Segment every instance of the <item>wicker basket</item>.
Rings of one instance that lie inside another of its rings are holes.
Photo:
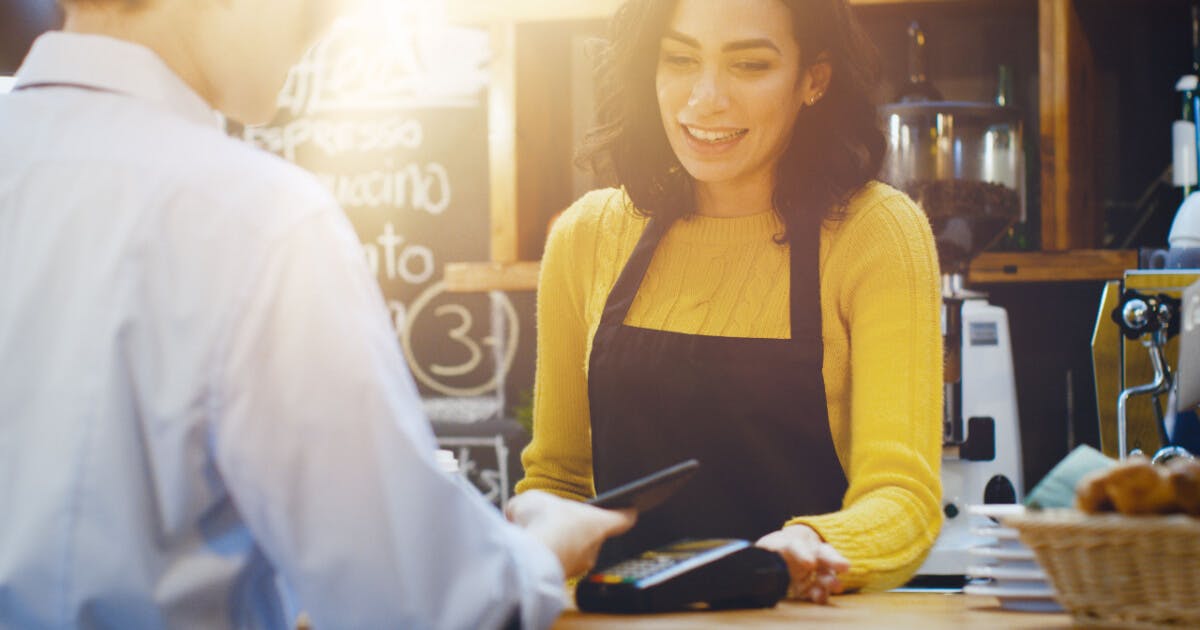
[[[1073,510],[1046,510],[1003,519],[1005,523],[1019,530],[1022,541],[1035,552],[1039,563],[1046,572],[1056,591],[1059,602],[1081,623],[1111,625],[1122,627],[1177,627],[1200,628],[1200,519],[1182,515],[1160,516],[1089,515]]]

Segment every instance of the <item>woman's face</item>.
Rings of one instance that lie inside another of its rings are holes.
[[[709,184],[740,183],[770,178],[790,139],[794,122],[806,98],[817,95],[808,76],[802,71],[799,47],[793,35],[791,10],[779,0],[680,0],[662,38],[656,76],[656,86],[661,119],[670,144],[679,161],[696,181]]]

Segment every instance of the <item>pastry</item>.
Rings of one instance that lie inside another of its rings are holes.
[[[1180,458],[1170,462],[1168,466],[1168,477],[1174,493],[1175,502],[1186,513],[1193,516],[1200,516],[1200,461]]]

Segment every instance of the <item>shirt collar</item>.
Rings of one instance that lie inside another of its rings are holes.
[[[54,31],[39,36],[17,73],[14,91],[24,85],[42,83],[69,83],[120,93],[148,101],[199,124],[223,126],[222,118],[150,49],[138,44],[105,36]]]

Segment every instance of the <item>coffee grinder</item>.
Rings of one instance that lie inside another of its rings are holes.
[[[1024,171],[1020,116],[1014,108],[984,103],[929,101],[883,105],[880,110],[891,147],[882,178],[910,195],[928,215],[934,233],[942,277],[944,360],[943,450],[942,471],[944,524],[934,547],[918,573],[934,583],[940,579],[961,585],[970,561],[968,549],[991,541],[971,531],[988,523],[986,517],[967,514],[967,505],[1016,502],[1023,493],[1022,463],[1014,373],[1006,310],[988,303],[986,294],[966,289],[964,282],[971,259],[1001,238],[1024,213]]]

